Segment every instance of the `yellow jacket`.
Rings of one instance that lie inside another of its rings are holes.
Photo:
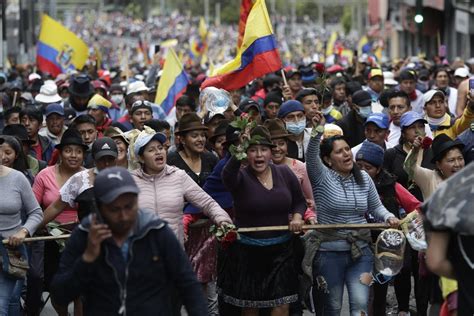
[[[433,133],[433,138],[443,133],[449,136],[453,140],[460,134],[465,130],[470,127],[470,123],[474,121],[474,112],[470,111],[469,107],[466,107],[464,111],[462,116],[455,120],[453,124],[451,124],[451,117],[447,114],[445,114],[445,119]]]

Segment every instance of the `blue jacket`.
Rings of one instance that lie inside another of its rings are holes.
[[[173,314],[175,295],[179,296],[190,316],[208,315],[207,302],[204,297],[201,285],[197,281],[187,257],[182,247],[167,224],[161,220],[153,212],[139,210],[136,226],[133,233],[129,239],[128,260],[125,260],[120,248],[111,240],[107,240],[102,243],[101,254],[94,263],[87,263],[82,260],[82,255],[86,248],[90,223],[89,217],[84,218],[81,224],[73,232],[62,255],[58,271],[54,277],[51,288],[51,295],[58,304],[65,305],[81,295],[84,299],[84,315],[160,315],[167,316]]]

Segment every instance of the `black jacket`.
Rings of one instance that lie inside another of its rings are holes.
[[[352,110],[340,120],[335,123],[342,128],[344,136],[347,140],[351,148],[356,146],[361,143],[366,139],[364,131],[364,125],[365,119],[361,118],[355,110]]]
[[[404,162],[408,154],[403,150],[403,146],[399,144],[396,146],[385,151],[384,158],[384,162],[383,167],[390,173],[396,176],[397,182],[407,189],[409,188],[411,184],[408,179],[408,175],[403,168]],[[422,167],[430,169],[434,169],[435,166],[430,162],[432,157],[432,153],[430,148],[430,150],[425,150],[423,154]],[[423,201],[423,197],[420,189],[413,183],[413,187],[409,190],[419,201]]]
[[[188,314],[196,316],[208,314],[207,305],[202,289],[193,272],[183,248],[165,222],[159,219],[153,212],[140,210],[138,214],[137,225],[130,239],[128,254],[128,261],[124,259],[120,249],[114,242],[107,240],[102,243],[101,254],[95,262],[87,263],[82,260],[82,256],[87,244],[89,221],[89,217],[84,218],[81,224],[73,232],[62,255],[58,271],[53,280],[51,292],[53,298],[58,304],[65,305],[81,295],[84,299],[84,315],[160,315],[165,316],[172,315],[174,298],[173,294],[177,292],[187,310]]]

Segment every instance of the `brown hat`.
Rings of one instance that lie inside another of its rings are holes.
[[[196,130],[203,130],[207,131],[208,129],[207,127],[202,124],[202,121],[200,117],[195,113],[188,113],[184,115],[180,118],[179,125],[179,131],[175,132],[175,134],[182,134],[182,133],[191,131]]]
[[[269,130],[270,134],[272,140],[281,138],[285,138],[292,135],[288,133],[282,120],[278,119],[269,119],[264,122],[264,126]]]
[[[259,125],[257,126],[251,130],[250,135],[251,139],[258,135],[260,139],[256,141],[250,142],[250,145],[263,145],[271,147],[277,147],[272,143],[271,136],[269,131],[266,127]]]

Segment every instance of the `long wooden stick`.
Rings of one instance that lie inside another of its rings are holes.
[[[383,223],[371,223],[367,224],[326,224],[304,225],[302,229],[314,229],[318,230],[329,229],[347,229],[351,230],[364,229],[385,229],[390,228],[390,225]],[[274,231],[281,231],[288,230],[289,227],[285,225],[286,226],[275,226],[255,227],[239,228],[238,232],[251,232]]]
[[[47,236],[35,237],[25,238],[24,241],[26,243],[40,241],[47,241],[65,239],[67,239],[72,235],[68,234],[63,234],[65,235],[53,236]],[[3,245],[4,244],[8,244],[8,239],[4,239],[6,240],[2,240]]]
[[[368,224],[326,224],[304,225],[302,228],[306,230],[311,229],[321,230],[326,229],[346,229],[350,230],[367,229],[385,229],[390,228],[390,225],[383,223],[370,223]],[[273,226],[253,227],[239,228],[238,231],[239,233],[250,232],[277,231],[284,231],[290,228],[285,225],[283,226]],[[26,243],[38,241],[50,241],[64,239],[68,239],[72,234],[63,234],[65,235],[53,236],[46,236],[25,238],[24,241]],[[7,239],[2,241],[3,244],[9,244]]]

